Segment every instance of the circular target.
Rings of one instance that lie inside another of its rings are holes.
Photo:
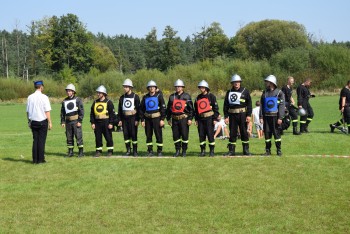
[[[132,106],[132,102],[129,100],[125,100],[124,103],[124,107],[126,108],[130,108]]]
[[[69,110],[73,110],[75,105],[74,104],[73,102],[69,102],[67,105],[67,109]]]
[[[176,110],[181,110],[182,108],[183,107],[181,102],[177,102],[177,104],[176,102],[174,106]]]
[[[99,113],[103,112],[104,110],[104,106],[103,105],[99,105],[96,107],[96,111]]]
[[[199,101],[199,108],[202,109],[206,109],[207,107],[207,103],[205,101],[201,101],[200,103]]]
[[[267,107],[270,109],[271,109],[275,106],[275,102],[273,100],[269,100],[267,103]]]
[[[156,105],[155,101],[151,100],[149,102],[148,100],[147,106],[151,109],[155,107]]]
[[[237,94],[233,93],[230,97],[230,101],[233,102],[235,102],[236,101],[238,97]]]

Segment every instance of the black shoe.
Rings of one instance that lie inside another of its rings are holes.
[[[178,157],[180,155],[180,151],[181,150],[177,149],[173,156],[174,157]]]
[[[282,156],[282,154],[281,150],[277,150],[277,156]]]
[[[271,151],[270,150],[266,150],[265,154],[261,155],[264,156],[270,156],[271,155]]]
[[[149,151],[147,155],[147,156],[151,157],[154,156],[153,151]]]
[[[293,134],[294,135],[301,135],[301,132],[294,131]]]
[[[84,155],[83,148],[79,148],[79,152],[78,157],[83,157]]]
[[[182,157],[186,157],[186,150],[182,150]]]
[[[331,133],[334,133],[334,129],[336,128],[334,124],[330,124],[329,127],[330,125],[330,129]]]
[[[101,152],[100,151],[96,151],[95,155],[93,156],[96,157],[100,157],[101,156]]]
[[[205,157],[206,155],[206,151],[201,151],[201,154],[200,152],[199,157]]]
[[[162,152],[160,151],[156,153],[158,154],[157,155],[158,157],[163,156]]]
[[[136,151],[134,151],[133,154],[134,157],[137,157],[138,156],[138,152]]]

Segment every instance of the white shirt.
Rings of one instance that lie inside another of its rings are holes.
[[[254,121],[254,124],[260,124],[259,115],[260,110],[260,106],[256,106],[258,107],[253,108],[252,113]]]
[[[49,100],[47,96],[41,93],[41,91],[37,90],[33,93],[34,94],[29,95],[27,101],[27,108],[26,110],[28,114],[28,118],[32,121],[43,121],[43,120],[47,119],[45,112],[51,111],[51,106]]]

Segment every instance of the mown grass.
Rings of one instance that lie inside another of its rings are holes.
[[[329,133],[329,124],[340,118],[337,109],[337,97],[319,97],[311,101],[315,112],[314,122],[309,126],[312,133],[294,137],[289,129],[282,138],[283,157],[263,157],[257,156],[264,152],[264,141],[255,138],[251,139],[251,151],[256,157],[246,157],[228,158],[219,156],[226,151],[227,140],[216,140],[216,158],[198,158],[198,135],[195,127],[191,126],[189,156],[185,158],[120,158],[93,158],[94,146],[94,137],[87,118],[84,123],[84,143],[88,156],[83,158],[64,158],[66,147],[64,132],[59,125],[59,105],[53,105],[54,129],[49,132],[46,152],[48,164],[40,165],[31,165],[31,134],[26,124],[25,105],[0,105],[1,131],[0,152],[0,232],[80,233],[133,232],[150,233],[154,232],[171,233],[244,233],[248,232],[267,233],[349,233],[350,191],[350,158],[306,156],[307,155],[349,155],[348,145],[349,137],[337,131],[333,134]],[[171,129],[167,126],[164,132],[164,149],[166,156],[171,156],[173,152]],[[125,152],[121,133],[114,133],[116,156]],[[146,149],[144,131],[141,127],[139,133],[140,154],[144,154]],[[236,150],[241,153],[240,141]],[[85,104],[88,111],[89,104]]]

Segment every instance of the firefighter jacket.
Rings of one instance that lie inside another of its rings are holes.
[[[95,100],[91,106],[90,119],[91,124],[93,124],[96,122],[100,121],[104,121],[108,120],[109,124],[112,124],[113,126],[114,118],[114,106],[111,100],[110,100],[106,98],[102,101],[99,99]]]
[[[350,91],[348,87],[344,87],[341,91],[340,93],[339,104],[339,110],[343,109],[342,108],[342,98],[345,97],[345,106],[343,107],[349,107],[350,103]]]
[[[129,93],[131,94],[125,94],[121,96],[119,100],[118,111],[118,119],[122,121],[128,116],[132,116],[135,115],[136,121],[139,121],[140,119],[139,115],[140,109],[140,99],[138,95],[133,92]]]
[[[82,100],[78,97],[74,96],[72,98],[68,97],[67,97],[62,101],[61,110],[60,114],[61,124],[65,124],[67,122],[73,121],[77,120],[78,122],[82,123],[84,116],[84,108]]]
[[[265,116],[277,116],[279,120],[280,118],[281,120],[284,118],[285,112],[285,106],[284,101],[285,103],[284,93],[279,89],[277,88],[273,90],[267,89],[263,91],[260,101],[261,105],[259,117],[261,119]]]
[[[308,88],[304,85],[300,84],[297,89],[297,102],[298,106],[302,106],[309,102],[309,98],[311,97],[311,94]]]
[[[252,112],[252,102],[249,90],[243,87],[240,87],[237,91],[233,88],[227,91],[225,96],[223,110],[225,119],[226,118],[227,118],[231,112],[240,113],[232,110],[240,110],[240,112],[245,112],[247,116],[251,116]]]
[[[203,118],[208,118],[206,117],[202,117],[205,116],[210,113],[210,117],[214,120],[217,120],[218,116],[220,115],[218,106],[215,95],[211,94],[213,93],[208,92],[207,94],[199,94],[196,99],[194,104],[195,112],[195,116],[194,116],[196,121]],[[212,112],[212,116],[211,114]]]
[[[166,107],[165,102],[163,96],[161,92],[156,92],[152,97],[149,92],[145,95],[144,95],[140,105],[140,120],[143,122],[146,117],[150,115],[154,115],[159,113],[161,121],[162,120],[164,120],[166,116]]]
[[[288,85],[286,85],[282,87],[282,92],[284,93],[285,97],[285,106],[288,107],[291,105],[292,105],[291,100],[293,92],[293,88],[292,87],[288,87]]]
[[[169,96],[169,99],[167,107],[167,115],[166,117],[168,121],[170,120],[172,116],[180,116],[185,114],[187,116],[187,120],[192,120],[194,115],[194,110],[193,103],[189,94],[184,92],[180,95],[179,94],[175,92]]]

